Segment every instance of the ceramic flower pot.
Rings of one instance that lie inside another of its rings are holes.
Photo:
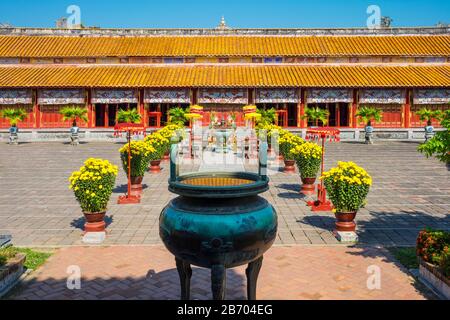
[[[285,165],[284,172],[289,173],[294,173],[295,171],[295,160],[290,160],[284,159],[284,160]]]
[[[301,190],[300,194],[301,193],[305,195],[310,195],[314,194],[315,190],[315,185],[316,177],[310,178],[304,178],[302,177],[301,179],[303,184]]]
[[[153,173],[160,173],[161,171],[160,165],[161,161],[162,160],[155,160],[150,162],[150,172]]]
[[[105,212],[101,212],[93,213],[83,212],[84,216],[85,216],[86,222],[84,228],[86,233],[91,232],[104,232],[106,227],[105,218],[106,214],[106,210]]]
[[[143,177],[141,176],[139,177],[131,177],[131,194],[133,195],[140,196],[142,193],[143,188],[142,185]]]
[[[168,150],[164,155],[163,157],[163,161],[169,161],[170,159],[170,155]]]
[[[335,216],[337,220],[336,225],[336,229],[337,231],[346,232],[355,232],[356,230],[356,224],[354,221],[357,213],[356,211],[354,212],[337,212],[336,211]]]

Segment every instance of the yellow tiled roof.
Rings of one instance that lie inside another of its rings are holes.
[[[55,66],[0,66],[0,87],[134,87],[138,88],[147,87],[450,87],[450,66],[345,66],[251,65],[226,66],[216,65],[203,66],[199,65],[190,65],[114,66],[65,65]]]
[[[218,56],[222,57],[231,56],[450,56],[450,36],[433,36],[426,36],[164,36],[142,37],[69,37],[47,36],[0,36],[0,57],[118,57],[126,56],[137,57],[153,57]]]

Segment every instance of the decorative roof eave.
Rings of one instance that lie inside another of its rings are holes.
[[[168,66],[137,66],[65,65],[53,66],[0,66],[0,88],[184,88],[188,87],[203,88],[363,88],[450,88],[450,66],[445,65],[433,66],[301,66],[297,65],[267,66],[263,65],[189,66],[184,65]]]

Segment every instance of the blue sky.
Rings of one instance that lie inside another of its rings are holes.
[[[46,27],[53,27],[58,17],[67,16],[66,8],[73,3],[81,8],[82,23],[86,26],[144,28],[211,28],[217,25],[222,15],[226,18],[228,24],[233,27],[249,28],[306,27],[310,28],[323,27],[356,27],[365,26],[367,18],[366,10],[368,6],[374,4],[380,6],[382,15],[389,16],[394,19],[393,26],[431,26],[440,21],[450,23],[450,0],[341,0],[269,0],[250,1],[240,0],[194,0],[190,1],[172,0],[159,1],[119,0],[40,0],[35,1],[27,0],[0,0],[0,22],[9,23],[15,26]]]

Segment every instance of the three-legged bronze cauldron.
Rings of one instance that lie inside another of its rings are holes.
[[[258,174],[245,172],[231,173],[218,172],[214,173],[197,173],[178,176],[175,160],[177,151],[175,145],[172,150],[171,169],[171,177],[169,181],[169,190],[180,196],[171,201],[161,214],[160,223],[160,236],[168,250],[176,256],[176,263],[180,278],[182,300],[190,300],[190,281],[192,274],[191,265],[207,268],[211,269],[212,292],[214,300],[225,300],[226,269],[248,264],[246,273],[248,286],[247,290],[248,300],[256,300],[256,286],[263,259],[263,255],[272,245],[277,235],[277,215],[272,205],[257,195],[268,190],[269,179],[266,174],[267,146],[261,148],[260,155],[260,168]]]

